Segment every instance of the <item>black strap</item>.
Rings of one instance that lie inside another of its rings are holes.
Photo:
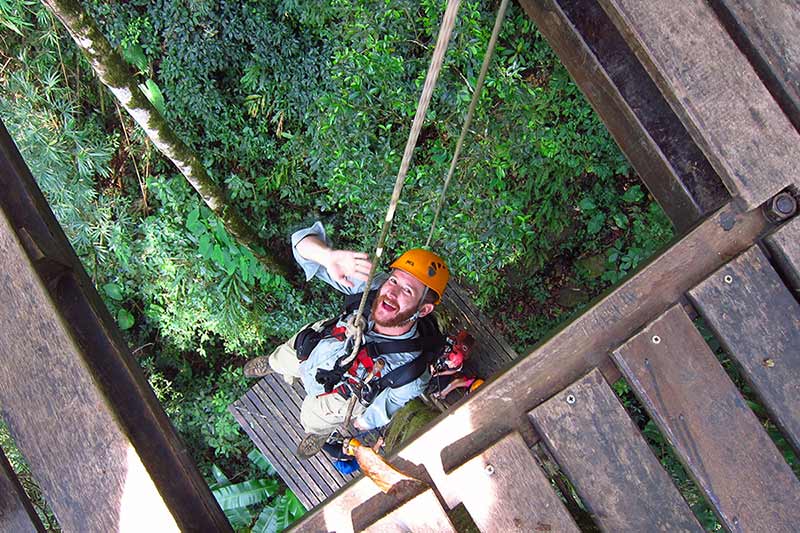
[[[435,358],[439,356],[445,344],[445,339],[439,330],[435,320],[432,316],[425,316],[417,320],[417,337],[410,339],[365,342],[364,346],[370,358],[374,360],[382,356],[406,352],[421,352],[419,356],[382,376],[370,385],[372,399],[386,387],[397,388],[412,382],[420,377]],[[318,370],[316,378],[328,392],[342,379],[347,369],[340,366],[350,353],[340,357],[331,371]],[[358,308],[363,293],[345,295],[344,306],[345,314],[326,323],[310,352],[322,338],[330,336],[330,331],[335,324]],[[372,289],[368,296],[366,310],[367,315],[379,289]],[[365,321],[370,317],[365,316]]]

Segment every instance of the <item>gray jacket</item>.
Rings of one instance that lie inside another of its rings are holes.
[[[387,388],[380,392],[358,419],[361,426],[369,429],[381,427],[389,423],[392,415],[410,400],[420,395],[425,390],[431,375],[427,372],[412,382],[397,388]],[[332,337],[321,341],[311,353],[307,360],[300,364],[300,375],[307,395],[317,395],[326,393],[323,387],[315,378],[318,369],[332,369],[337,359],[345,354],[345,343]],[[361,293],[364,289],[364,282],[353,280],[355,287],[346,287],[334,281],[323,266],[302,257],[297,253],[296,246],[305,236],[314,235],[329,244],[323,226],[319,221],[310,227],[295,232],[291,238],[293,251],[295,259],[304,272],[307,280],[317,277],[345,294]],[[370,319],[365,337],[367,341],[378,342],[413,338],[417,336],[417,327],[415,323],[406,334],[398,336],[385,336],[373,331],[373,323]],[[405,352],[386,356],[383,375],[419,356],[421,352]],[[378,288],[388,276],[384,273],[375,276],[371,288]],[[358,372],[362,379],[366,372],[363,367],[359,367]],[[344,325],[346,321],[340,320],[337,325]]]

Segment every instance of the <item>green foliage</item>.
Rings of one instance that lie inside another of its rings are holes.
[[[228,518],[233,528],[237,531],[268,532],[279,532],[305,513],[305,509],[293,493],[288,489],[276,497],[280,485],[275,479],[259,478],[233,483],[216,464],[211,468],[215,481],[210,487],[214,496]],[[263,455],[255,448],[248,453],[248,457],[261,475],[273,476],[275,471]],[[261,508],[253,524],[253,511]]]
[[[257,520],[252,529],[252,533],[276,533],[285,529],[296,520],[305,514],[305,509],[291,490],[287,489],[284,494],[277,498],[274,502],[272,506],[265,507],[261,512]]]
[[[60,528],[48,504],[44,499],[41,491],[30,471],[29,465],[18,449],[5,422],[0,418],[0,450],[4,454],[40,520],[49,532],[59,532]]]

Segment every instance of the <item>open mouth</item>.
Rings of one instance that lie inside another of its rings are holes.
[[[388,312],[393,312],[397,310],[398,306],[391,303],[384,299],[384,300],[381,301],[381,305],[382,309]]]

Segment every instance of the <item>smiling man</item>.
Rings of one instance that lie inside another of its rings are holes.
[[[356,310],[371,267],[368,255],[360,252],[333,249],[328,242],[323,226],[318,222],[291,235],[295,259],[305,272],[307,280],[317,277],[348,296],[350,302],[344,315],[310,324],[271,354],[253,359],[245,365],[245,376],[259,377],[275,371],[283,375],[288,383],[300,377],[306,393],[301,409],[301,422],[307,434],[297,451],[300,456],[312,456],[344,422],[350,397],[356,395],[351,421],[356,430],[363,431],[385,426],[397,410],[423,392],[430,378],[427,368],[431,357],[441,350],[443,339],[430,315],[440,301],[449,278],[447,266],[438,255],[423,249],[408,250],[392,263],[390,273],[376,275],[370,287],[370,310],[366,316],[367,326],[362,347],[354,361],[347,361],[352,349],[344,334],[344,326]]]

